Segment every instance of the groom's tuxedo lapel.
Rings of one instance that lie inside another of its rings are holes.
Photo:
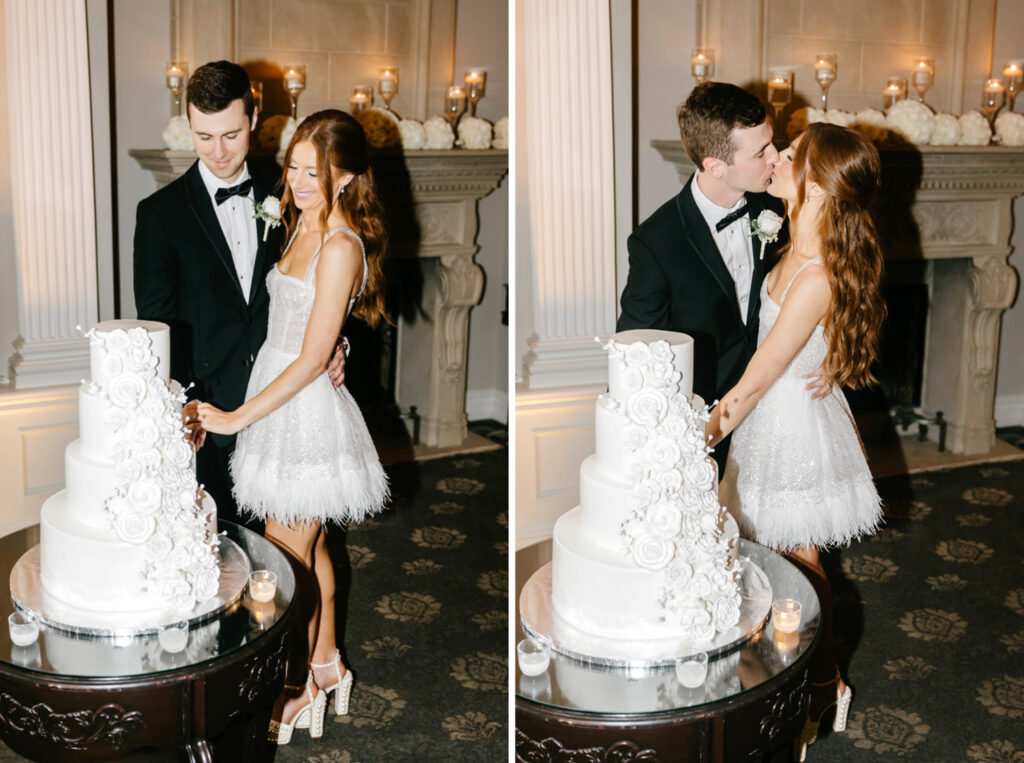
[[[695,179],[695,174],[677,197],[677,207],[682,220],[685,233],[683,246],[691,249],[712,274],[724,293],[728,296],[736,311],[736,319],[740,320],[735,284],[723,260],[716,243],[710,232],[707,224],[696,205],[690,185]]]
[[[751,249],[753,257],[752,279],[748,299],[747,317],[749,322],[752,316],[756,316],[760,308],[760,289],[768,268],[767,264],[770,260],[772,249],[772,244],[766,245],[764,257],[761,257],[761,244],[759,239],[751,234],[748,226],[747,234],[751,236]],[[749,220],[753,222],[765,208],[763,194],[747,193],[745,196],[749,205]]]
[[[276,236],[265,236],[265,227],[267,223],[262,219],[257,219],[257,238],[258,244],[250,287],[249,303],[252,304],[256,298],[264,281],[268,268],[268,247],[272,244],[276,244]],[[250,167],[250,174],[253,179],[253,190],[255,203],[260,203],[271,193],[272,189],[265,185],[263,176],[255,174]],[[270,255],[270,262],[276,261],[276,257]]]
[[[236,287],[238,296],[244,298],[231,253],[217,217],[211,200],[199,172],[197,160],[186,173],[186,185],[188,193],[188,205]]]

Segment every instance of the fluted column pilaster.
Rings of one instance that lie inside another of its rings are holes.
[[[80,0],[7,0],[4,4],[6,39],[6,77],[9,91],[10,157],[17,270],[19,335],[14,342],[16,353],[10,357],[10,371],[17,389],[71,383],[88,376],[88,343],[76,332],[76,326],[89,327],[98,319],[94,178],[86,17],[86,5]]]
[[[530,388],[599,383],[607,377],[607,359],[594,337],[614,333],[616,292],[615,275],[615,226],[611,70],[610,12],[608,4],[582,0],[524,0],[522,31],[525,43],[525,89],[529,95],[522,150],[526,152],[532,234],[534,330],[524,364],[524,379]]]

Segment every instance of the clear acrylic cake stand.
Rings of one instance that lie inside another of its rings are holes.
[[[42,585],[40,571],[40,545],[36,544],[21,556],[12,569],[10,577],[11,597],[16,608],[32,614],[42,625],[67,633],[87,637],[121,640],[157,633],[164,620],[185,621],[192,627],[212,619],[236,603],[245,591],[251,569],[249,558],[237,544],[222,533],[218,550],[220,573],[218,594],[186,613],[173,613],[169,606],[167,610],[117,611],[102,611],[86,610],[66,604],[46,592]]]
[[[698,643],[684,639],[628,640],[603,637],[585,632],[568,623],[555,612],[552,602],[551,577],[551,562],[545,564],[532,575],[522,589],[519,605],[521,624],[526,635],[547,640],[552,650],[578,662],[602,667],[635,670],[655,669],[670,666],[680,657],[699,652],[707,652],[710,659],[737,650],[760,631],[770,613],[772,600],[772,588],[767,575],[756,563],[761,547],[741,538],[740,543],[741,592],[740,620],[735,627],[717,635],[713,641]]]

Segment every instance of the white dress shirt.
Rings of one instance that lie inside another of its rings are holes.
[[[746,324],[753,269],[753,250],[750,233],[749,215],[745,214],[733,222],[720,232],[716,230],[716,224],[729,213],[746,203],[746,199],[742,198],[731,208],[722,207],[709,200],[700,189],[697,182],[698,172],[691,183],[692,194],[697,206],[708,226],[724,263],[734,282],[741,320]]]
[[[254,201],[254,192],[251,188],[247,196],[234,195],[218,205],[215,198],[216,191],[221,188],[228,188],[239,184],[250,178],[247,166],[243,165],[242,173],[231,184],[216,177],[200,160],[199,171],[204,184],[208,192],[221,228],[230,250],[244,298],[248,303],[258,243]]]

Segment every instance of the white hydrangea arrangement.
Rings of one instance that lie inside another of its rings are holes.
[[[455,136],[449,123],[444,117],[438,116],[433,116],[424,123],[425,140],[423,148],[428,149],[435,150],[439,149],[444,150],[453,148],[455,140]]]
[[[178,151],[194,151],[194,145],[187,116],[180,116],[172,116],[169,120],[162,133],[162,138],[168,149]]]
[[[988,121],[983,114],[978,111],[970,111],[960,116],[959,120],[961,132],[961,137],[959,145],[988,145],[991,138],[991,129]]]
[[[290,116],[274,115],[267,118],[260,129],[257,138],[259,146],[262,150],[276,153],[282,146],[287,146],[287,143],[282,143],[282,138],[291,121],[291,133],[288,137],[289,142],[295,128],[294,121]]]
[[[370,146],[374,148],[393,148],[401,145],[401,134],[399,130],[399,121],[393,111],[378,107],[371,107],[362,110],[356,114],[355,118],[363,128]]]
[[[118,438],[112,457],[116,461],[114,493],[106,500],[105,510],[111,529],[122,542],[145,546],[145,568],[140,572],[148,587],[166,597],[175,609],[184,612],[216,595],[219,588],[219,566],[215,549],[220,541],[212,529],[210,511],[202,509],[193,464],[193,450],[187,442],[179,411],[186,398],[180,387],[173,391],[157,374],[158,359],[152,350],[152,340],[145,328],[137,327],[127,331],[120,329],[100,334],[92,330],[84,334],[93,343],[102,343],[101,365],[111,380],[102,388],[92,383],[89,392],[105,396],[110,405],[103,424]]]
[[[494,137],[492,143],[492,148],[506,150],[509,148],[509,120],[508,116],[503,116],[494,124]]]
[[[288,147],[295,133],[298,123],[296,119],[289,116],[281,132],[278,143],[279,149],[284,150]]]
[[[489,121],[477,117],[465,116],[459,121],[457,129],[460,145],[469,150],[484,150],[491,147],[492,126]]]
[[[720,531],[725,511],[718,500],[715,467],[709,459],[703,426],[709,417],[707,406],[694,407],[682,388],[682,375],[674,366],[671,347],[665,342],[622,344],[611,341],[604,347],[620,365],[625,399],[620,401],[605,393],[597,403],[629,420],[623,432],[630,455],[629,467],[632,481],[632,515],[620,528],[625,546],[638,567],[663,574],[664,585],[660,601],[665,619],[682,625],[690,638],[697,642],[709,641],[738,622],[740,614],[739,570]]]
[[[1015,147],[1024,146],[1024,114],[1013,112],[1004,112],[997,117],[994,124],[996,133],[1002,146],[1011,146]]]
[[[877,141],[884,141],[888,136],[888,122],[885,114],[878,110],[869,108],[858,112],[850,126],[851,128],[856,129],[866,135],[870,140]]]
[[[947,113],[940,113],[935,115],[935,122],[930,141],[931,145],[949,146],[956,145],[961,141],[961,131],[959,118],[955,115]]]
[[[402,148],[406,150],[416,150],[423,149],[426,139],[425,131],[423,126],[419,121],[412,119],[401,119],[398,126]]]
[[[887,115],[887,124],[892,133],[898,134],[910,142],[917,145],[926,145],[929,141],[934,130],[935,120],[932,110],[923,103],[915,100],[905,99],[891,105]]]

